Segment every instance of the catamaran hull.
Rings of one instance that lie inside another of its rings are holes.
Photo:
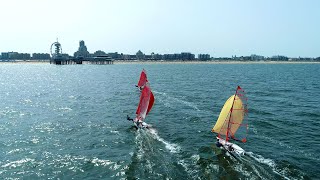
[[[141,123],[133,122],[134,126],[138,129],[149,128],[149,125],[147,123],[143,122]]]
[[[217,139],[224,149],[229,152],[233,157],[235,153],[236,155],[240,156],[245,154],[244,148],[243,150],[240,146],[239,146],[233,143],[227,142],[225,140],[218,137],[217,138]]]

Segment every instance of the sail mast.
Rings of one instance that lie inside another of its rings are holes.
[[[226,135],[226,141],[228,141],[229,137],[230,122],[230,121],[232,117],[233,108],[234,104],[238,89],[241,89],[239,85],[236,90],[235,95],[233,99],[233,101],[229,114],[230,112],[229,120],[228,118],[228,123]]]
[[[247,99],[245,95],[244,90],[239,86],[238,86],[235,94],[229,97],[227,101],[226,101],[214,126],[211,132],[218,133],[218,138],[221,138],[226,140],[226,141],[230,140],[230,138],[237,141],[246,142],[246,137],[248,133],[247,111]]]

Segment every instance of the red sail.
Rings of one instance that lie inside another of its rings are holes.
[[[146,82],[148,82],[147,78],[146,71],[143,69],[140,75],[140,80],[139,78],[138,85],[136,86],[140,87],[145,86]]]
[[[144,120],[148,111],[147,111],[149,106],[150,96],[151,98],[151,93],[150,89],[148,85],[146,85],[141,92],[140,100],[138,106],[136,113],[137,117],[142,119],[143,120]]]
[[[152,108],[154,103],[154,96],[152,92],[150,90],[151,96],[150,94],[149,106],[148,104],[147,115]]]

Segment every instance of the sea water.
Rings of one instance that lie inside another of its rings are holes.
[[[182,179],[315,179],[319,177],[320,171],[317,167],[320,163],[320,114],[319,105],[320,79],[320,64],[130,64],[100,65],[72,65],[60,66],[45,64],[0,64],[0,179]],[[211,130],[225,101],[234,93],[238,84],[244,89],[248,98],[249,117],[249,130],[247,143],[239,145],[248,152],[238,161],[215,146],[215,136]],[[154,127],[148,130],[144,129],[136,130],[126,118],[127,115],[134,117],[139,99],[139,92],[135,87],[142,68],[146,69],[151,88],[155,97],[155,104],[145,121]]]

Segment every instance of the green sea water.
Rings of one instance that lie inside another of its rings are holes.
[[[96,65],[80,65],[58,66],[46,64],[0,64],[0,179],[241,179],[318,179],[320,171],[317,167],[320,163],[320,131],[319,88],[320,64],[134,64]],[[247,144],[238,144],[247,151],[246,155],[237,160],[215,146],[215,134],[210,133],[224,103],[235,91],[238,84],[244,89],[248,98],[249,120],[249,131]],[[135,87],[142,68],[146,69],[151,88],[155,97],[155,104],[145,120],[154,128],[137,130],[126,119],[127,115],[134,117],[139,99],[139,92]]]

